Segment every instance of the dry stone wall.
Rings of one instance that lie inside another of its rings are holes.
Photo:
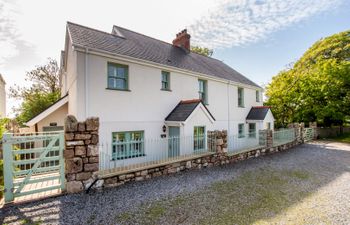
[[[104,182],[103,187],[114,187],[122,185],[128,182],[135,181],[140,181],[164,175],[168,175],[177,173],[183,171],[187,170],[200,169],[208,167],[217,166],[234,163],[248,159],[278,152],[285,151],[299,144],[295,141],[290,143],[274,147],[265,147],[256,149],[249,151],[231,155],[226,152],[217,152],[201,157],[189,160],[185,160],[180,162],[172,163],[165,166],[160,166],[138,171],[134,171],[129,173],[120,174],[115,176],[103,178]]]
[[[99,119],[92,117],[83,122],[78,122],[74,116],[67,116],[65,123],[65,131],[66,147],[64,153],[66,168],[67,193],[73,193],[85,190],[93,185],[93,188],[114,187],[133,181],[140,181],[164,175],[172,174],[187,170],[199,169],[209,167],[233,163],[251,158],[287,150],[299,144],[303,143],[303,135],[304,124],[293,124],[288,127],[295,129],[296,139],[292,142],[278,146],[273,146],[273,130],[265,130],[259,131],[259,135],[260,139],[264,139],[264,147],[236,154],[228,153],[228,142],[227,131],[208,131],[208,147],[210,152],[204,155],[194,157],[170,163],[166,165],[156,165],[138,170],[128,171],[116,174],[109,174],[106,176],[98,176],[99,162],[98,139]]]
[[[69,193],[79,192],[90,187],[96,178],[99,167],[99,156],[98,145],[99,137],[98,133],[99,129],[99,119],[96,117],[92,117],[83,122],[78,122],[74,116],[69,115],[65,120],[65,148],[64,153],[65,163],[66,191]]]
[[[236,154],[229,154],[227,151],[227,131],[219,131],[208,131],[208,143],[209,149],[213,152],[204,156],[178,162],[167,164],[169,165],[155,167],[138,171],[127,172],[113,176],[101,178],[104,182],[103,187],[112,187],[119,186],[132,181],[140,181],[164,175],[172,174],[187,170],[199,169],[208,167],[217,166],[233,163],[260,156],[270,154],[287,150],[301,143],[297,140],[283,145],[273,147],[273,141],[272,130],[264,130],[259,132],[259,134],[266,138],[266,145],[263,147],[248,151]]]

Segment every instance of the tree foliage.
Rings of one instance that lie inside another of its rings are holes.
[[[213,50],[208,48],[196,46],[192,46],[191,49],[191,51],[205,56],[210,57],[212,56],[213,52]]]
[[[266,95],[268,99],[266,104],[272,106],[272,110],[276,118],[277,126],[282,126],[291,122],[305,122],[316,121],[327,126],[334,124],[342,125],[345,120],[350,114],[350,31],[345,31],[317,41],[312,47],[308,49],[300,59],[289,69],[282,71],[271,80],[266,89]]]
[[[26,122],[46,109],[46,108],[59,99],[60,95],[59,68],[56,60],[48,59],[48,63],[46,65],[38,66],[33,70],[26,73],[26,78],[24,79],[32,85],[28,87],[20,87],[16,85],[10,88],[9,98],[10,97],[23,101],[22,102],[19,108],[15,108],[16,116],[17,121],[21,124]]]

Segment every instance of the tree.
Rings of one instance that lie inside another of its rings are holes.
[[[205,56],[210,57],[212,56],[213,52],[213,50],[208,48],[196,46],[192,46],[191,49],[191,51]]]
[[[305,122],[316,121],[327,126],[334,125],[342,125],[346,119],[350,116],[350,31],[345,31],[317,41],[312,47],[308,49],[300,59],[289,69],[282,71],[276,76],[272,80],[268,85],[266,91],[267,100],[266,104],[272,106],[272,110],[276,118],[277,126],[282,126],[292,122]]]
[[[59,68],[56,60],[52,59],[48,59],[48,63],[46,65],[38,66],[33,70],[26,73],[25,81],[31,82],[31,87],[20,87],[16,85],[10,88],[9,98],[10,97],[21,100],[22,102],[20,107],[14,109],[16,113],[16,119],[19,123],[21,125],[37,115],[43,111],[53,103],[60,98],[59,70]]]

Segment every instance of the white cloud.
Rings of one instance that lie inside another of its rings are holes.
[[[14,21],[12,19],[15,13],[14,6],[14,5],[6,1],[2,1],[4,2],[0,2],[0,16],[1,14],[0,21],[0,66],[4,63],[6,59],[14,56],[19,53],[18,52],[15,42],[18,36],[18,34],[16,30],[14,25]]]
[[[256,42],[267,37],[271,33],[278,30],[301,21],[312,16],[324,11],[332,9],[339,6],[342,0],[253,0],[225,0],[209,11],[208,14],[202,17],[189,27],[193,42],[198,45],[213,48],[220,48],[245,45],[246,44]]]

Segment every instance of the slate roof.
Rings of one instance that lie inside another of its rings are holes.
[[[123,55],[164,65],[200,73],[244,84],[260,87],[256,84],[221,61],[192,52],[188,53],[179,47],[174,46],[170,44],[118,26],[114,26],[112,33],[108,33],[69,22],[67,22],[67,28],[72,40],[72,44],[77,46],[90,48],[107,52],[113,54]]]
[[[193,100],[186,100],[180,101],[180,102],[165,119],[165,121],[170,121],[183,122],[187,120],[187,119],[196,108],[199,104],[203,104],[203,105],[208,112],[214,121],[215,119],[205,105],[199,99],[195,99]]]
[[[266,106],[255,106],[257,107],[252,107],[248,114],[246,118],[246,120],[264,120],[267,114],[270,109],[270,107]]]

